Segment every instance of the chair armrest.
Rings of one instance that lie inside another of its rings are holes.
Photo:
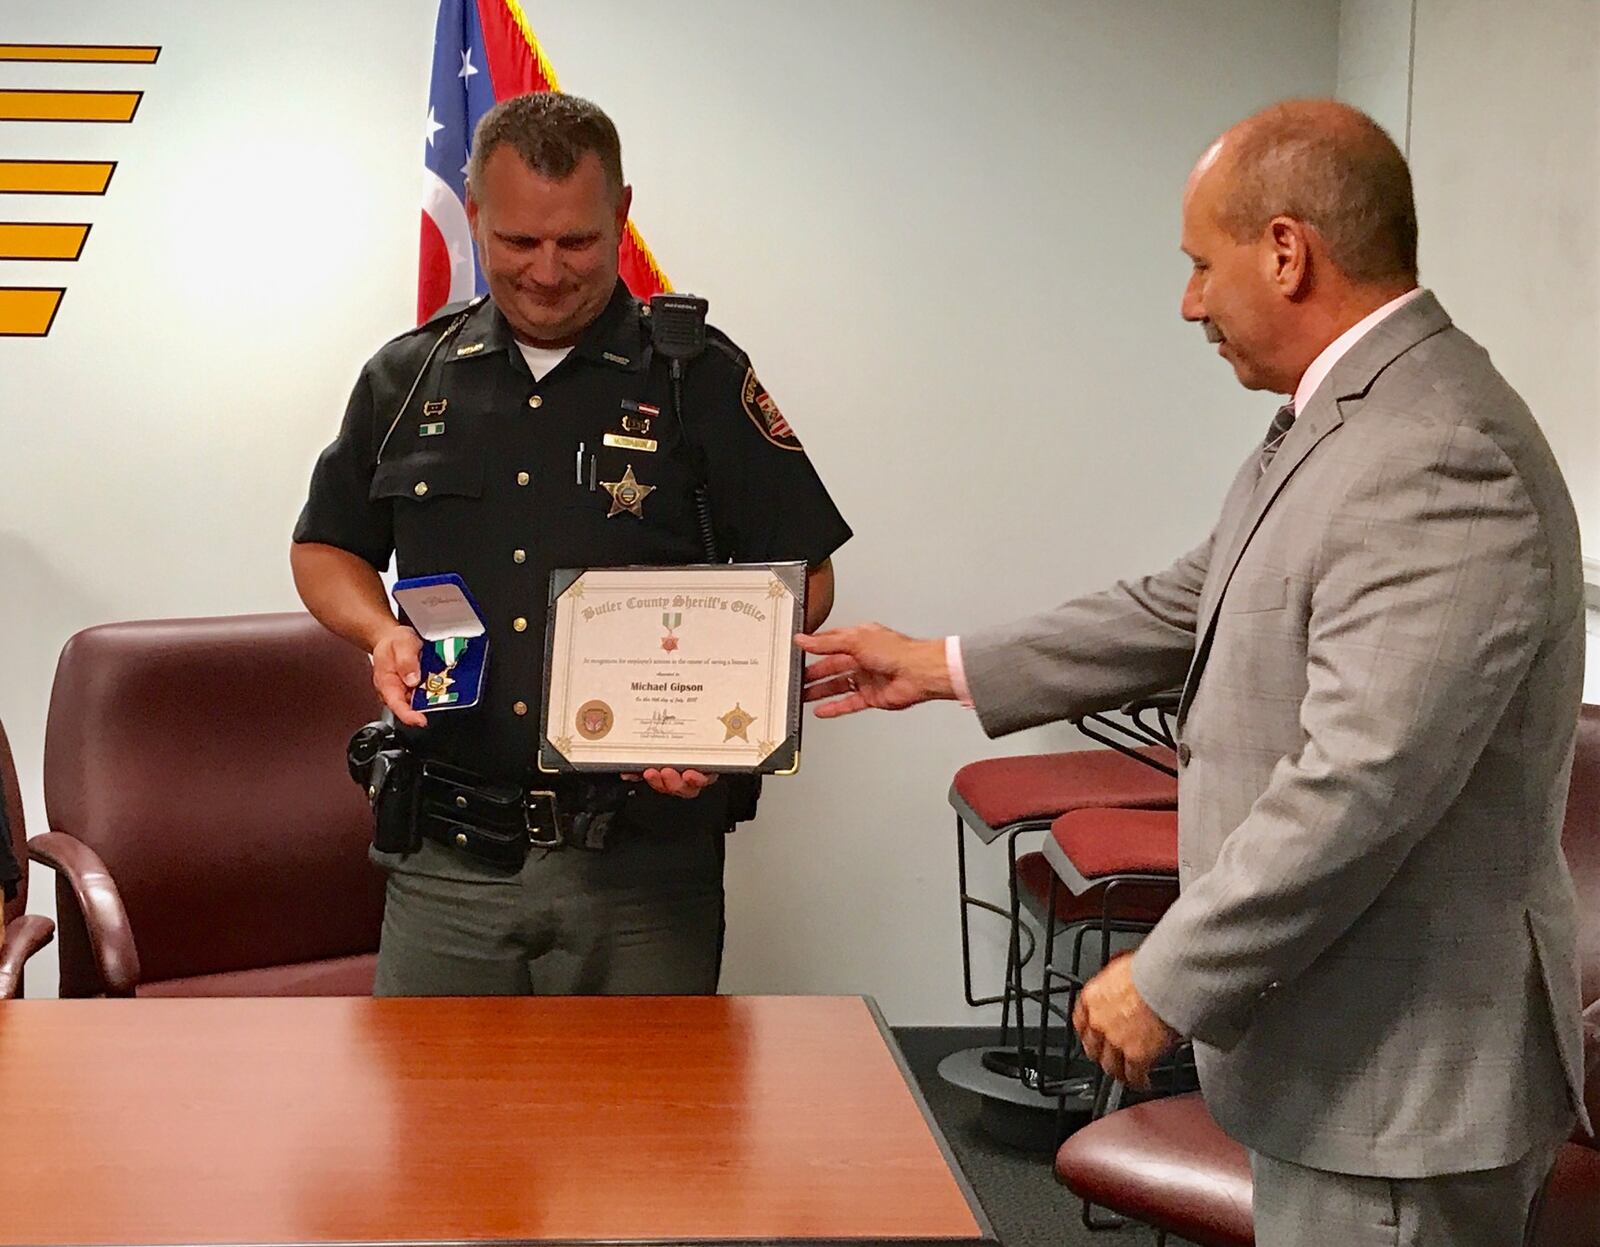
[[[27,840],[28,857],[53,869],[69,883],[78,905],[108,996],[131,996],[142,977],[134,937],[122,899],[101,857],[71,834],[50,831]]]
[[[51,920],[41,915],[26,914],[6,927],[0,946],[0,1001],[15,998],[21,986],[23,968],[29,958],[53,940],[55,927]]]

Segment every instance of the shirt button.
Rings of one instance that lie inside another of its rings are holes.
[[[512,709],[517,716],[526,716],[528,709],[528,705],[524,702],[519,700],[514,703]]]
[[[516,549],[513,553],[513,559],[515,563],[520,564],[524,563],[526,559],[526,551],[523,549]]]
[[[428,491],[428,487],[427,483],[423,481],[419,481],[414,487],[413,493],[419,497],[426,495]]]
[[[1189,765],[1192,756],[1192,752],[1188,743],[1182,743],[1178,745],[1177,754],[1177,759],[1180,766],[1185,767]]]
[[[517,484],[520,486],[525,486],[529,484],[530,476],[528,472],[522,471],[517,474]]]
[[[513,627],[516,632],[522,632],[526,630],[527,626],[527,621],[525,617],[516,617],[513,621]]]
[[[528,405],[530,408],[537,409],[541,407],[543,402],[542,396],[535,394],[528,399]]]

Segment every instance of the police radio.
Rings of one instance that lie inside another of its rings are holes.
[[[656,351],[673,362],[675,376],[681,373],[682,363],[695,357],[703,351],[706,343],[705,330],[708,301],[702,297],[680,294],[656,294],[649,300],[653,342]]]
[[[705,348],[708,301],[701,297],[676,293],[652,295],[649,305],[652,340],[655,351],[669,361],[676,430],[685,442],[691,444],[683,414],[682,380],[686,362],[698,356]],[[702,481],[695,489],[696,514],[700,538],[707,563],[723,562],[717,553],[708,489]]]

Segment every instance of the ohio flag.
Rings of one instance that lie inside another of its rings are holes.
[[[476,258],[465,211],[465,175],[472,133],[480,117],[500,99],[533,91],[559,90],[555,75],[516,0],[441,0],[436,27],[427,121],[418,285],[418,323],[446,304],[470,298],[486,289]],[[672,289],[630,220],[619,250],[620,274],[633,293],[641,299]]]

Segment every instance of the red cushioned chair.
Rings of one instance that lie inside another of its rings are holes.
[[[1148,933],[1178,895],[1176,810],[1114,810],[1068,812],[1053,822],[1040,854],[1048,870],[1042,908],[1043,914],[1078,914],[1069,963],[1064,970],[1056,964],[1056,939],[1066,924],[1047,921],[1041,988],[1021,994],[1040,1006],[1038,1069],[1060,1069],[1058,1079],[1040,1078],[1042,1092],[1063,1093],[1069,1080],[1081,1081],[1081,1049],[1069,1023],[1073,1005],[1083,983],[1082,954],[1085,935],[1099,933],[1099,966],[1110,960],[1113,933]],[[1092,1120],[1119,1101],[1121,1089],[1107,1084],[1091,1062],[1086,1062],[1093,1091]],[[1163,1084],[1186,1077],[1191,1062],[1184,1054],[1174,1066],[1162,1066]],[[1059,1062],[1050,1060],[1052,1017],[1059,1021],[1062,1049]]]
[[[1002,1023],[1003,1042],[1015,997],[1013,979],[1028,958],[1021,946],[1025,933],[1019,922],[1017,838],[1025,833],[1046,831],[1054,819],[1066,811],[1111,807],[1172,809],[1176,807],[1176,779],[1157,768],[1167,760],[1158,746],[1142,749],[1156,767],[1112,748],[988,759],[965,765],[957,773],[947,798],[955,811],[964,985],[967,1002],[974,1007],[1002,1002],[1005,1010]],[[974,987],[969,913],[974,909],[998,914],[1009,923],[1010,943],[1005,986],[1001,993],[979,996]],[[965,834],[970,829],[983,845],[1006,837],[1009,896],[1005,906],[974,895],[969,889]]]
[[[366,658],[303,613],[110,624],[83,631],[67,642],[58,665],[48,716],[44,769],[48,833],[29,842],[29,856],[57,870],[61,996],[280,995],[366,994],[371,991],[383,904],[384,880],[366,857],[371,821],[365,800],[345,768],[344,751],[350,734],[379,711]]]
[[[949,799],[957,814],[956,828],[964,984],[967,1001],[973,1006],[1002,1003],[999,1047],[980,1052],[984,1068],[1036,1090],[1050,1075],[1043,1065],[1043,1044],[1030,1051],[1023,1002],[1037,997],[1023,990],[1023,969],[1033,958],[1037,936],[1021,918],[1024,905],[1040,920],[1041,873],[1038,853],[1018,857],[1017,841],[1025,833],[1045,831],[1054,817],[1071,810],[1090,812],[1106,808],[1175,808],[1176,772],[1170,722],[1175,696],[1131,704],[1120,712],[1121,721],[1108,715],[1089,715],[1073,724],[1109,749],[984,760],[964,768],[957,774]],[[1008,943],[1004,985],[1001,993],[981,996],[974,990],[970,922],[973,908],[995,913],[1008,920]],[[985,845],[1006,836],[1008,897],[1005,907],[974,895],[968,885],[965,832],[969,827]],[[1131,917],[1144,922],[1143,897],[1087,897],[1080,904],[1062,906],[1056,918],[1068,926],[1102,916],[1107,903],[1115,910],[1124,898],[1137,905]],[[1016,1024],[1014,1051],[1010,1049],[1014,1008]]]
[[[1222,1133],[1197,1093],[1131,1106],[1084,1127],[1060,1146],[1055,1166],[1058,1179],[1086,1201],[1156,1227],[1160,1245],[1170,1232],[1203,1247],[1254,1247],[1250,1174],[1247,1150]],[[1578,892],[1579,958],[1586,1023],[1587,1080],[1584,1094],[1591,1119],[1600,1127],[1600,706],[1583,706],[1563,834],[1563,847]],[[1561,1149],[1535,1228],[1533,1247],[1600,1247],[1600,1141],[1576,1136]]]
[[[16,898],[4,903],[5,930],[0,945],[0,1001],[23,995],[23,967],[31,956],[49,944],[54,936],[55,924],[44,916],[26,914],[28,876],[27,872],[25,821],[17,775],[7,736],[0,725],[0,801],[4,804],[5,820],[10,829],[12,850],[22,870]]]

